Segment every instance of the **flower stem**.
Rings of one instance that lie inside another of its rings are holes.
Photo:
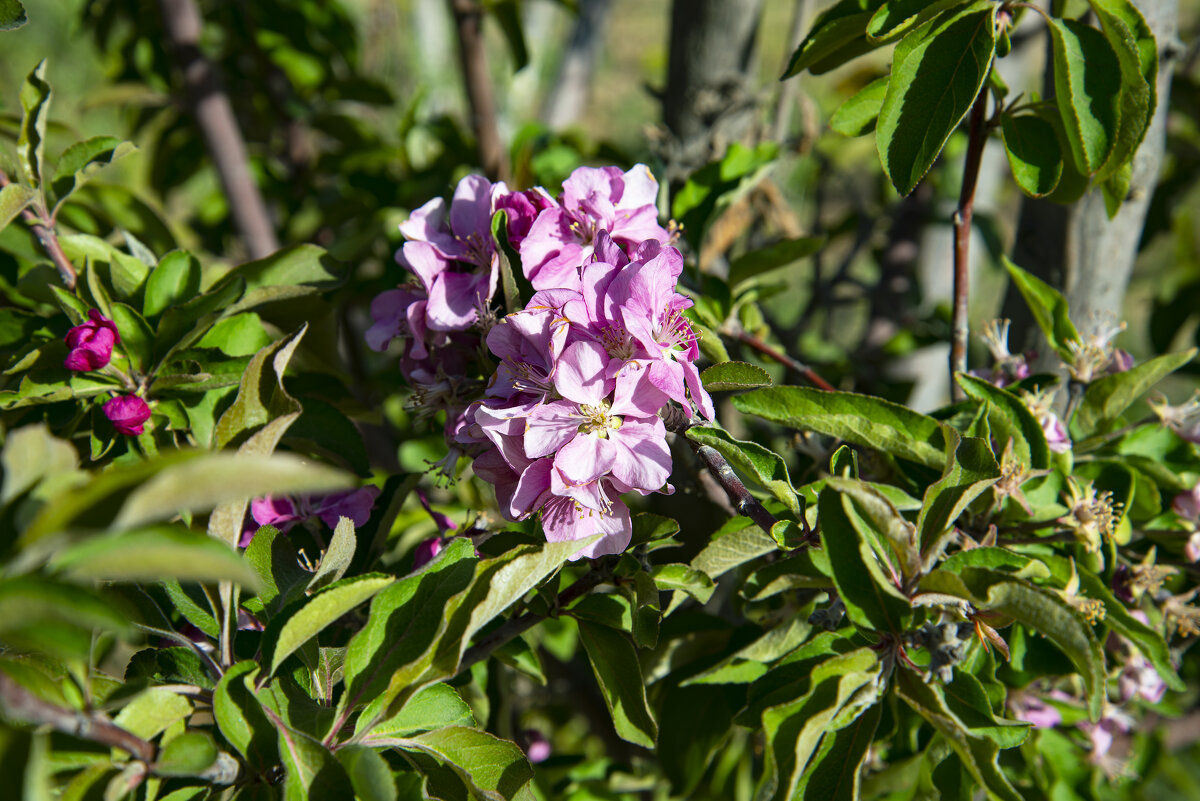
[[[974,201],[982,155],[987,136],[985,117],[988,91],[984,89],[977,97],[970,113],[968,150],[965,159],[963,179],[958,206],[953,216],[954,236],[953,269],[953,305],[952,344],[950,362],[950,381],[954,400],[962,400],[965,394],[954,379],[955,373],[967,371],[969,275],[969,253]]]
[[[733,335],[735,339],[768,358],[794,371],[807,381],[820,389],[827,391],[832,391],[836,389],[810,367],[778,350],[762,340],[744,331],[740,331]]]
[[[36,237],[44,250],[53,262],[65,287],[70,290],[74,290],[77,279],[76,271],[62,249],[55,231],[51,225],[47,224],[45,212],[40,216],[30,208],[26,208],[21,211],[20,216]],[[0,169],[0,189],[12,182],[4,172]]]

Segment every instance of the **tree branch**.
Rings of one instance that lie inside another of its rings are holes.
[[[950,362],[950,381],[954,400],[961,400],[964,396],[954,377],[955,373],[967,371],[967,350],[969,334],[968,310],[969,290],[969,252],[975,192],[987,133],[985,117],[988,94],[986,87],[978,94],[970,114],[968,147],[965,160],[963,179],[958,206],[953,217],[954,233],[954,259],[952,344]]]
[[[262,196],[250,175],[246,146],[217,67],[204,56],[199,46],[202,23],[199,12],[193,0],[158,0],[169,48],[183,77],[188,108],[202,135],[229,204],[233,221],[251,257],[255,259],[264,258],[280,248]]]
[[[776,349],[760,339],[742,330],[732,335],[735,339],[751,348],[766,357],[794,371],[807,381],[820,389],[827,391],[835,391],[835,388],[819,375],[810,367]]]
[[[57,706],[37,697],[5,674],[0,673],[0,707],[8,717],[38,725],[46,725],[57,731],[83,739],[124,750],[143,762],[150,763],[155,759],[157,749],[153,744],[140,738],[102,717]]]
[[[44,221],[44,217],[41,217],[31,209],[25,207],[20,214],[21,218],[34,234],[44,250],[53,262],[66,288],[72,290],[76,287],[77,276],[75,269],[63,251],[53,228]],[[0,189],[12,182],[4,172],[0,169]]]
[[[487,177],[493,180],[511,181],[509,167],[497,125],[494,97],[482,33],[482,8],[473,0],[448,0],[455,21],[462,74],[471,113],[472,127],[476,136],[481,165]]]

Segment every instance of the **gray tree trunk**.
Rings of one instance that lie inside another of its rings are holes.
[[[1096,188],[1071,207],[1064,207],[1042,200],[1024,200],[1013,255],[1015,262],[1065,293],[1073,320],[1085,336],[1121,317],[1123,301],[1136,258],[1147,209],[1157,183],[1165,147],[1165,125],[1178,31],[1178,0],[1139,0],[1137,5],[1157,39],[1160,56],[1157,86],[1157,105],[1143,142],[1135,156],[1129,195],[1114,219],[1108,219],[1102,194]],[[1011,286],[1005,301],[1005,315],[1013,319],[1012,350],[1034,348],[1044,355],[1038,366],[1053,369],[1058,359],[1051,355],[1017,291]]]
[[[603,43],[613,0],[582,0],[569,40],[558,67],[554,82],[543,104],[540,117],[550,129],[561,130],[577,122],[587,107],[590,98],[597,56]]]
[[[674,183],[723,152],[726,145],[743,137],[752,125],[756,106],[754,72],[758,24],[761,16],[762,0],[673,0],[667,83],[663,99],[664,121],[672,137],[667,156],[668,180]]]

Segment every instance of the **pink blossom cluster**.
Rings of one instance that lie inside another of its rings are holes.
[[[69,330],[64,339],[69,351],[63,365],[66,369],[76,372],[100,371],[110,363],[115,345],[120,344],[121,340],[116,324],[96,309],[90,309],[87,320]],[[138,395],[117,395],[109,399],[102,407],[102,411],[119,433],[135,437],[143,433],[145,423],[151,416],[150,406]]]
[[[424,401],[441,391],[453,453],[473,453],[475,473],[495,486],[502,514],[513,521],[539,515],[549,541],[576,541],[600,533],[604,537],[577,552],[575,559],[624,551],[631,537],[630,515],[621,494],[668,492],[671,461],[660,411],[670,400],[711,420],[713,406],[699,379],[697,339],[683,313],[693,302],[676,291],[684,260],[657,219],[657,183],[646,167],[639,165],[624,173],[615,168],[578,168],[565,182],[557,199],[541,187],[517,193],[473,175],[460,182],[448,211],[441,200],[424,205],[401,229],[408,238],[397,260],[419,279],[418,284],[384,293],[371,305],[375,324],[367,333],[368,345],[380,351],[395,337],[404,342],[400,368]],[[521,271],[536,291],[523,310],[494,322],[488,305],[498,282],[498,250],[490,234],[490,220],[497,209],[506,211],[508,243],[519,250]],[[480,396],[463,409],[465,364],[450,361],[454,334],[480,336],[497,364]]]
[[[378,487],[366,486],[358,489],[343,491],[323,496],[267,496],[252,501],[239,543],[239,547],[247,547],[261,526],[271,525],[284,534],[298,524],[302,524],[311,519],[319,519],[330,529],[335,529],[341,517],[348,517],[357,528],[365,525],[369,520],[374,504],[380,493]]]

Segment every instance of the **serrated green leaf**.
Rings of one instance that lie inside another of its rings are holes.
[[[51,562],[51,567],[72,578],[93,579],[110,582],[150,582],[167,579],[213,583],[228,580],[253,588],[257,587],[258,577],[248,564],[235,551],[209,537],[178,527],[162,525],[110,535],[90,538],[57,553]]]
[[[1047,196],[1056,188],[1063,174],[1064,162],[1054,126],[1038,116],[1027,114],[1019,115],[1005,114],[1000,118],[1006,153],[1013,177],[1018,186],[1025,194],[1035,198]]]
[[[955,6],[964,4],[970,0],[891,0],[886,2],[876,11],[867,24],[866,35],[870,40],[882,43],[896,40],[946,10]]]
[[[699,604],[706,604],[714,592],[715,586],[713,580],[703,572],[682,564],[654,565],[651,574],[659,590],[667,591],[674,590],[684,592],[696,599]]]
[[[734,568],[765,554],[778,551],[777,545],[770,535],[760,529],[747,519],[742,518],[747,523],[745,528],[714,540],[704,547],[692,561],[691,566],[705,573],[714,579]]]
[[[862,136],[875,130],[878,116],[887,92],[889,76],[884,76],[869,83],[850,98],[841,104],[830,119],[830,128],[840,134],[850,137]]]
[[[1136,400],[1155,386],[1166,376],[1181,368],[1195,357],[1197,350],[1193,348],[1187,351],[1159,356],[1122,372],[1100,377],[1088,385],[1081,403],[1071,423],[1073,432],[1081,439],[1102,432],[1105,426],[1115,421]]]
[[[995,52],[996,42],[995,26],[996,4],[987,1],[974,3],[956,14],[947,14],[929,26],[915,30],[896,52],[886,95],[879,114],[876,131],[877,148],[885,171],[900,194],[907,195],[915,188],[941,152],[950,135],[969,111],[983,87]]]
[[[36,186],[41,186],[43,179],[45,136],[49,113],[48,108],[51,101],[52,91],[49,84],[45,79],[46,61],[44,58],[27,76],[20,90],[19,96],[23,114],[17,145],[21,169],[27,183]]]
[[[803,519],[804,506],[792,486],[785,462],[778,454],[756,443],[734,439],[725,430],[708,426],[695,426],[688,429],[686,436],[700,445],[711,447],[719,453],[739,472],[768,491],[778,500],[785,504],[798,521]]]
[[[873,15],[883,4],[885,0],[840,0],[816,18],[806,37],[794,52],[781,79],[791,77],[833,55],[843,50],[856,39],[865,38],[867,25]]]
[[[992,740],[972,734],[966,727],[947,707],[937,687],[923,683],[913,671],[903,669],[896,672],[896,694],[946,738],[973,778],[991,794],[1005,801],[1021,801],[1022,797],[1014,789],[996,763],[999,747]]]
[[[271,675],[275,672],[285,659],[305,643],[352,609],[368,600],[396,581],[393,577],[368,574],[344,580],[314,594],[305,601],[299,603],[294,612],[290,613],[285,609],[269,624],[278,634],[273,644],[270,637],[264,636],[264,658],[269,658]]]
[[[191,731],[173,738],[163,747],[153,768],[156,775],[178,777],[197,776],[216,762],[218,755],[218,749],[210,737],[204,733]]]
[[[701,373],[701,379],[705,389],[710,392],[740,390],[769,386],[773,383],[769,373],[759,367],[744,362],[727,361],[710,366]]]
[[[648,703],[641,669],[633,643],[627,635],[612,628],[579,620],[580,639],[583,644],[618,735],[624,740],[646,748],[654,748],[658,732],[658,727]]]
[[[850,496],[828,487],[821,492],[818,503],[822,547],[828,555],[833,579],[850,619],[862,628],[899,634],[905,631],[913,613],[908,599],[885,572],[865,532],[856,525]]]
[[[966,670],[956,670],[952,681],[942,685],[942,694],[946,705],[973,735],[985,737],[992,740],[1002,749],[1017,747],[1028,738],[1031,726],[1025,722],[997,718],[993,711],[990,699],[979,679]]]
[[[1006,257],[1002,257],[1011,279],[1021,294],[1029,308],[1034,319],[1049,343],[1064,359],[1071,355],[1066,343],[1080,340],[1079,333],[1070,319],[1066,301],[1062,294],[1037,277],[1009,261]]]
[[[937,421],[898,404],[868,396],[844,392],[828,392],[806,388],[788,386],[759,389],[733,397],[733,404],[740,412],[751,414],[800,430],[813,431],[842,439],[853,444],[881,451],[941,470],[945,465],[944,435]]]
[[[1158,46],[1153,33],[1135,4],[1127,0],[1089,0],[1105,37],[1117,56],[1121,74],[1121,89],[1118,128],[1113,149],[1106,162],[1097,173],[1097,181],[1107,181],[1116,177],[1127,168],[1144,137],[1157,103]],[[1122,200],[1126,192],[1120,192]]]
[[[58,203],[63,200],[86,183],[105,168],[138,149],[133,143],[108,136],[98,136],[76,143],[63,152],[56,165],[55,172],[51,186]]]
[[[871,705],[847,726],[823,738],[820,751],[811,764],[803,780],[801,798],[807,801],[855,801],[859,800],[863,765],[882,716],[883,703],[876,703]]]
[[[1000,476],[1000,470],[989,443],[979,438],[968,437],[959,441],[955,433],[953,445],[947,444],[947,466],[942,476],[926,490],[921,511],[916,524],[922,555],[928,555],[935,551],[937,543],[972,501],[994,484]]]
[[[279,737],[279,751],[286,772],[283,787],[283,801],[344,801],[353,795],[353,787],[343,768],[330,751],[314,739],[281,723],[277,725]]]
[[[988,420],[993,439],[1001,451],[1011,437],[1014,445],[1014,455],[1017,460],[1035,470],[1050,468],[1050,452],[1043,429],[1024,403],[1013,394],[986,381],[964,373],[957,373],[955,378],[968,397],[986,403],[988,407]]]
[[[364,742],[370,744],[375,740],[384,740],[396,737],[405,737],[424,732],[451,726],[473,727],[476,723],[471,709],[456,691],[446,684],[439,683],[430,685],[411,697],[397,714],[373,726],[364,734]],[[359,720],[360,725],[370,717],[365,713]],[[356,735],[365,733],[356,730]]]
[[[1083,23],[1072,20],[1051,19],[1050,24],[1056,101],[1076,167],[1084,174],[1094,174],[1105,163],[1116,142],[1121,94],[1121,67],[1116,53],[1101,32]]]
[[[32,188],[21,184],[12,183],[0,189],[0,232],[4,229],[12,220],[36,198],[37,194]]]
[[[144,295],[143,314],[148,318],[154,318],[164,313],[167,309],[191,301],[199,292],[202,275],[201,265],[197,259],[187,251],[175,250],[163,256],[147,278]]]
[[[192,712],[192,704],[184,697],[165,688],[150,688],[120,710],[113,722],[118,726],[143,739],[152,739],[173,724],[183,719]]]
[[[349,567],[354,555],[357,543],[353,521],[346,517],[340,517],[329,545],[322,558],[317,572],[313,575],[306,591],[311,593],[341,579]]]
[[[110,309],[113,321],[117,327],[121,340],[120,346],[128,356],[132,367],[143,374],[149,370],[153,357],[154,333],[146,321],[133,309],[124,303],[112,303]]]
[[[248,660],[237,663],[226,670],[213,694],[213,711],[217,725],[225,739],[253,766],[260,771],[269,768],[278,757],[276,732],[253,691],[252,685],[259,673],[259,664]]]
[[[418,750],[432,756],[451,768],[466,785],[480,797],[489,801],[507,801],[516,797],[533,777],[533,770],[518,745],[478,730],[462,727],[449,727],[396,741],[396,747],[410,751]]]

